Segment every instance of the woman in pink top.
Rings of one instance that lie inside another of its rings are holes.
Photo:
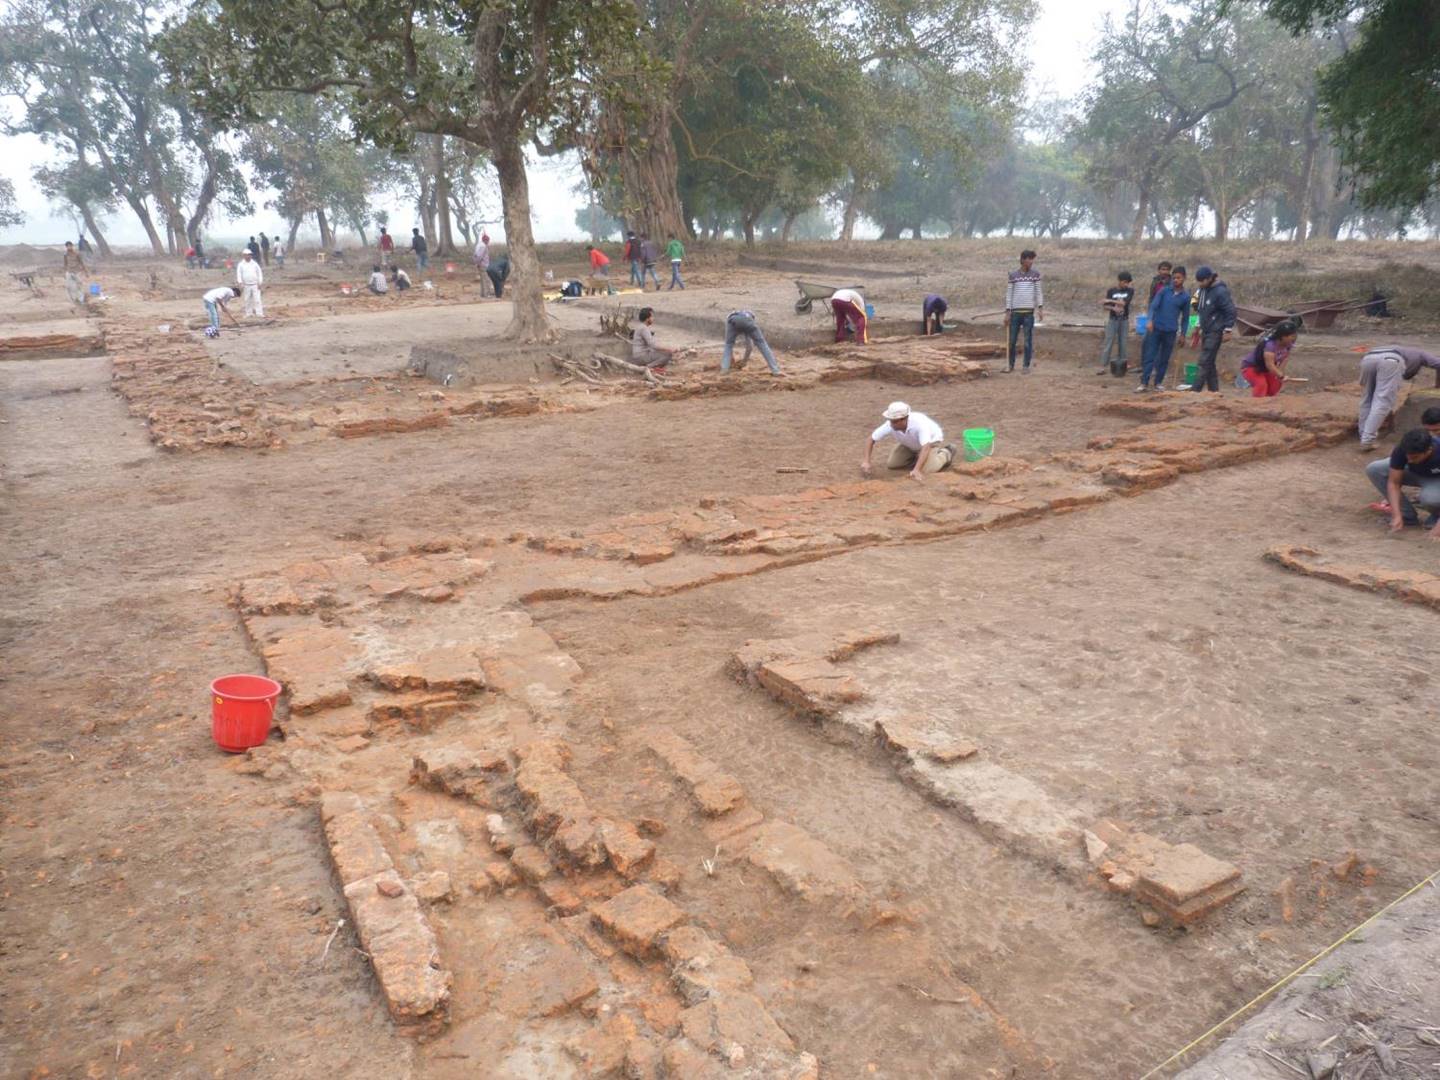
[[[1256,346],[1243,362],[1241,374],[1252,388],[1252,397],[1259,398],[1275,396],[1279,394],[1284,378],[1284,367],[1297,340],[1299,324],[1292,320],[1285,320],[1275,326]]]

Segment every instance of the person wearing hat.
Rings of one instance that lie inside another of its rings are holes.
[[[1237,317],[1236,308],[1228,285],[1218,279],[1215,271],[1210,266],[1200,266],[1195,278],[1200,286],[1197,296],[1197,322],[1192,336],[1191,347],[1200,346],[1197,377],[1190,388],[1194,391],[1219,392],[1218,353],[1224,342],[1230,340]]]
[[[886,438],[893,438],[897,444],[891,451],[886,467],[893,470],[908,468],[913,479],[922,481],[924,473],[937,472],[950,465],[955,455],[955,445],[945,443],[942,427],[924,413],[912,411],[908,403],[897,401],[891,403],[883,413],[884,422],[869,435],[861,465],[861,472],[868,477],[872,470],[872,457],[875,445]]]
[[[244,301],[244,313],[247,317],[253,315],[264,318],[262,291],[263,280],[263,271],[253,253],[247,248],[241,252],[241,260],[236,267],[236,283],[240,286]]]

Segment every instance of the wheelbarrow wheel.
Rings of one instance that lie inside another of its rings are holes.
[[[811,313],[813,305],[813,300],[807,297],[802,297],[795,302],[794,309],[797,314],[803,315]]]

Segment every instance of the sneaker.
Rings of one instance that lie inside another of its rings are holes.
[[[1030,374],[1032,370],[1031,366],[1027,365],[1022,368],[1022,374],[1026,375]]]
[[[1098,376],[1105,376],[1108,372],[1108,367],[1103,367],[1094,373]]]
[[[1363,442],[1359,444],[1358,448],[1360,452],[1373,452],[1376,448],[1376,442]]]
[[[1142,393],[1147,392],[1151,389],[1148,384],[1142,383],[1135,388],[1134,393]]]

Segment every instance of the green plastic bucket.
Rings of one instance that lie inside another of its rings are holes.
[[[992,429],[984,428],[965,429],[962,436],[964,459],[968,461],[978,461],[993,454],[994,444],[994,433]]]
[[[1191,385],[1195,383],[1198,377],[1199,369],[1198,364],[1192,363],[1187,363],[1184,368],[1185,382]]]

